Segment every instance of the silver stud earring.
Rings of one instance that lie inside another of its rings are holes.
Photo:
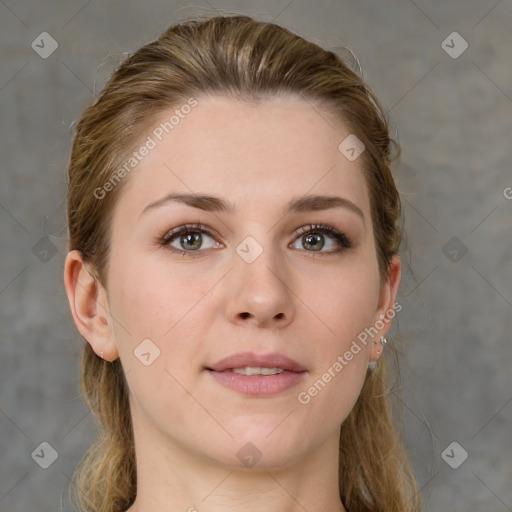
[[[104,359],[104,355],[103,357],[104,352],[102,349],[101,354],[101,358]]]

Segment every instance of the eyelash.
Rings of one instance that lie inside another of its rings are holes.
[[[294,242],[306,233],[320,233],[328,235],[334,239],[338,244],[338,248],[329,252],[320,251],[317,255],[315,251],[305,251],[313,254],[311,256],[332,255],[339,254],[352,247],[352,244],[345,234],[339,231],[331,225],[323,224],[308,224],[299,229],[294,240]],[[200,250],[187,251],[170,246],[170,242],[179,237],[185,234],[201,232],[206,234],[212,238],[215,238],[211,232],[200,224],[198,223],[184,225],[167,232],[164,236],[159,239],[159,244],[174,252],[182,255],[185,257],[198,257],[200,252],[205,252]]]

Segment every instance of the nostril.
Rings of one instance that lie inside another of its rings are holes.
[[[250,317],[250,313],[246,312],[245,312],[241,314],[242,318],[244,318],[244,319],[248,317],[249,315]]]

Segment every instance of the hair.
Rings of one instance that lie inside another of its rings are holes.
[[[214,94],[255,102],[281,94],[294,95],[331,113],[364,143],[365,149],[359,157],[369,195],[379,273],[382,280],[388,277],[391,258],[398,253],[402,238],[401,202],[391,171],[394,149],[399,150],[398,143],[390,137],[388,123],[383,108],[370,88],[342,57],[311,42],[276,24],[255,20],[247,15],[191,18],[170,26],[158,39],[145,45],[124,59],[114,71],[100,94],[84,111],[76,126],[69,163],[67,207],[70,250],[78,250],[100,284],[107,287],[112,212],[126,178],[100,199],[96,193],[130,157],[130,153],[159,116],[170,109],[186,103],[193,96]],[[401,430],[394,427],[395,420],[387,386],[389,371],[385,357],[381,359],[375,370],[368,371],[357,402],[341,426],[339,456],[339,489],[341,501],[349,512],[418,512],[420,508],[417,486],[408,458]],[[81,391],[99,426],[99,436],[80,461],[69,488],[75,487],[72,499],[83,512],[124,512],[135,501],[137,490],[135,449],[127,383],[120,360],[104,362],[85,341],[81,355]],[[397,352],[392,350],[397,365]]]

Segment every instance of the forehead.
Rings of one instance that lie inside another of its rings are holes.
[[[308,194],[339,194],[353,201],[364,211],[369,211],[369,205],[360,158],[350,162],[337,148],[350,132],[334,115],[302,99],[291,96],[278,96],[264,99],[258,104],[220,96],[199,96],[194,107],[181,110],[180,106],[161,112],[141,139],[150,149],[133,170],[124,186],[117,208],[126,210],[126,214],[139,214],[147,204],[171,192],[182,192],[214,195],[228,199],[240,213],[244,211],[252,215],[264,205],[269,214],[274,207],[276,212],[291,198]]]

